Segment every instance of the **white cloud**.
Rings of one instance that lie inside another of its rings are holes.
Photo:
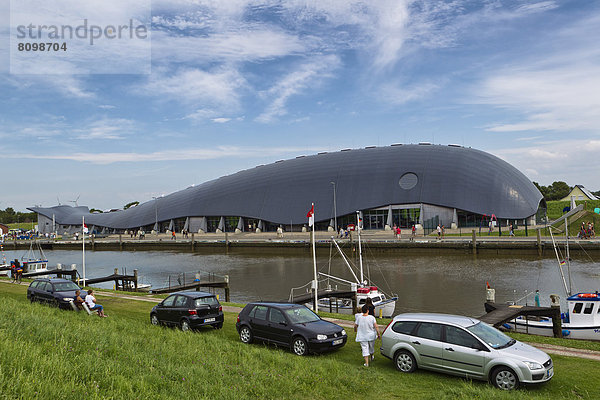
[[[103,119],[91,122],[88,126],[82,129],[78,129],[74,130],[78,139],[91,140],[95,139],[110,140],[115,140],[124,139],[129,134],[136,130],[134,121],[120,118],[116,119],[104,118]]]
[[[318,151],[323,150],[317,148],[313,149],[289,147],[291,148],[265,148],[226,146],[220,146],[213,149],[204,148],[194,149],[186,148],[153,152],[149,153],[119,153],[115,152],[105,153],[90,153],[84,152],[68,154],[52,155],[39,155],[29,154],[9,156],[8,158],[41,159],[52,160],[67,160],[97,164],[109,164],[119,162],[141,162],[145,163],[149,162],[170,161],[201,160],[209,160],[222,158],[239,157],[254,157],[258,152],[263,156],[282,156],[292,154],[296,154],[303,151]]]
[[[105,105],[99,105],[98,108],[107,110],[111,109],[115,109],[116,107],[113,105],[103,104]]]
[[[214,118],[213,117],[212,122],[219,123],[225,123],[230,121],[231,119],[232,118],[219,117],[218,118]]]
[[[270,122],[283,115],[287,114],[286,103],[290,97],[302,93],[308,89],[320,85],[324,79],[332,76],[332,72],[339,66],[340,62],[339,58],[333,55],[329,55],[314,59],[302,65],[292,72],[288,74],[281,79],[271,88],[262,95],[266,97],[272,98],[271,102],[264,112],[257,117],[255,121],[266,123]]]

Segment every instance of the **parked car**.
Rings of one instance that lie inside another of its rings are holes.
[[[487,380],[500,389],[509,390],[515,389],[521,384],[534,384],[548,382],[554,375],[552,360],[545,352],[511,338],[498,330],[476,319],[462,316],[439,314],[402,314],[395,317],[386,328],[382,335],[381,354],[393,360],[395,366],[399,371],[409,373],[420,368],[476,379]]]
[[[83,290],[76,284],[70,280],[58,278],[38,278],[32,281],[27,290],[27,298],[32,302],[37,301],[50,304],[57,307],[67,309],[72,309],[71,302],[74,301],[76,290],[81,290],[80,297],[85,298],[87,292]]]
[[[183,291],[172,294],[161,302],[152,308],[150,315],[150,320],[153,325],[161,325],[176,326],[180,327],[182,331],[187,331],[191,329],[197,329],[203,326],[211,326],[217,329],[222,328],[224,319],[222,308],[216,296],[208,292],[194,291]]]
[[[250,343],[255,339],[288,347],[297,355],[305,355],[311,352],[323,352],[338,349],[344,346],[347,340],[347,335],[344,329],[338,325],[324,320],[304,305],[285,303],[260,302],[247,304],[237,317],[236,327],[242,343]]]

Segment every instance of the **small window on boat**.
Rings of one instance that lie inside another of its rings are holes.
[[[586,306],[584,310],[584,314],[592,314],[593,306],[594,308],[594,303],[593,303],[589,302],[591,303],[586,304]]]
[[[582,307],[583,307],[583,303],[577,303],[574,305],[573,312],[575,314],[581,313]]]
[[[360,299],[358,304],[360,305],[365,304],[366,300],[367,299]]]
[[[381,301],[381,298],[379,297],[373,297],[372,300],[374,303],[377,302]]]

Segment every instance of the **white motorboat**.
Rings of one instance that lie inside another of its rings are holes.
[[[600,295],[597,290],[595,293],[577,293],[567,298],[567,312],[561,313],[562,327],[562,331],[563,337],[576,339],[593,340],[600,340]],[[546,336],[553,336],[553,329],[552,320],[547,318],[542,318],[538,320],[533,320],[529,318],[519,317],[506,324],[507,327],[518,332]]]
[[[23,273],[33,273],[44,272],[48,270],[48,261],[39,243],[35,239],[30,243],[30,247],[27,253],[21,257],[21,264],[23,269]]]

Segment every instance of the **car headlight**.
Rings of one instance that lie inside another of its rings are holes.
[[[537,370],[545,368],[540,364],[536,362],[524,361],[524,364],[527,365],[530,370]]]
[[[319,334],[317,336],[317,340],[325,340],[327,339],[327,335]]]
[[[69,297],[63,297],[63,301],[67,301],[67,302],[75,300],[73,298]]]
[[[345,330],[344,328],[341,332],[342,337],[343,336],[346,336],[347,335]]]

